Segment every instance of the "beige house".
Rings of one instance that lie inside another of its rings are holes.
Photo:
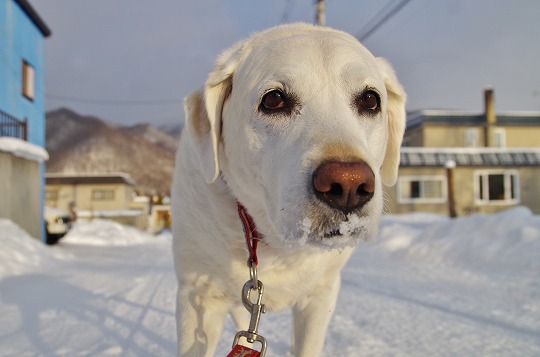
[[[60,174],[48,173],[46,177],[46,185],[45,200],[47,206],[64,209],[70,211],[79,219],[105,218],[114,220],[120,223],[132,225],[142,229],[147,229],[149,206],[148,201],[135,199],[134,182],[129,174],[123,173],[73,174]]]
[[[455,214],[459,216],[475,213],[492,213],[519,205],[528,206],[534,213],[540,213],[540,148],[509,149],[491,148],[402,148],[401,163],[397,185],[386,189],[386,195],[391,198],[384,203],[388,213],[403,213],[415,211],[424,211],[442,214],[450,214],[452,198]]]
[[[409,114],[401,157],[401,163],[397,186],[387,189],[386,211],[390,213],[402,213],[416,211],[423,211],[460,216],[472,213],[492,213],[519,205],[528,206],[534,213],[540,213],[540,113],[518,113],[496,114],[494,109],[493,90],[487,90],[485,94],[485,112],[480,114],[448,111],[422,111]]]

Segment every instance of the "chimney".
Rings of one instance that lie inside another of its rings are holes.
[[[496,115],[495,110],[494,91],[491,87],[484,90],[484,113],[486,120],[484,130],[485,147],[489,147],[493,146],[492,135],[493,128],[497,123]]]

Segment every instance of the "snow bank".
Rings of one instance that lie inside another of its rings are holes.
[[[60,240],[60,244],[56,246],[47,246],[31,236],[12,221],[5,219],[0,219],[0,279],[7,276],[23,274],[52,267],[61,260],[71,259],[72,255],[67,250],[62,248],[62,244],[79,244],[103,246],[122,246],[146,243],[158,240],[171,240],[171,235],[169,231],[163,232],[157,237],[141,231],[133,227],[122,225],[112,221],[96,219],[90,222],[76,222],[68,234]]]
[[[19,157],[29,160],[36,161],[40,163],[48,160],[49,156],[46,150],[38,146],[25,141],[20,139],[8,137],[0,137],[0,151],[7,152]]]
[[[498,214],[488,215],[475,215],[453,219],[438,215],[423,213],[384,216],[381,223],[379,238],[370,244],[374,245],[373,254],[381,254],[390,255],[394,258],[439,265],[456,266],[471,269],[488,269],[499,272],[526,272],[540,275],[540,216],[534,216],[528,208],[519,207]],[[66,253],[56,247],[46,247],[9,220],[0,219],[0,278],[7,275],[20,274],[37,269],[47,264],[54,264],[55,258],[66,258]],[[77,221],[66,236],[61,240],[61,244],[78,244],[102,246],[122,246],[148,243],[158,240],[171,240],[171,232],[167,231],[157,237],[146,232],[108,220],[96,219],[90,221]]]
[[[501,213],[490,215],[475,215],[453,219],[441,216],[421,214],[411,214],[399,216],[388,216],[383,218],[378,244],[386,253],[412,260],[439,264],[464,266],[475,269],[489,269],[508,272],[525,271],[540,275],[540,216],[533,215],[529,209],[524,207],[518,207]]]
[[[44,267],[54,265],[59,258],[66,258],[70,256],[68,253],[54,250],[32,237],[25,231],[9,220],[5,219],[0,219],[0,242],[1,246],[0,253],[0,279],[10,275],[18,275],[41,269]]]
[[[148,243],[156,238],[150,234],[141,231],[133,227],[124,225],[105,219],[95,219],[91,221],[77,221],[61,242],[103,246],[111,245],[112,246],[122,246],[134,244]]]

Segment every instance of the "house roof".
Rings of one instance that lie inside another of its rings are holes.
[[[442,110],[421,110],[412,112],[407,114],[407,129],[412,129],[426,123],[454,125],[470,125],[477,126],[484,125],[486,121],[484,113],[464,111]],[[529,125],[533,125],[540,126],[540,112],[506,112],[496,114],[497,125],[505,126],[518,125],[516,126]]]
[[[443,167],[450,162],[454,162],[456,166],[540,166],[540,149],[530,148],[434,148],[412,147],[405,147],[401,149],[401,161],[400,165],[406,167],[415,167],[430,166]]]
[[[55,184],[60,185],[69,185],[92,184],[124,184],[134,186],[135,182],[128,173],[100,173],[78,174],[49,173],[45,175],[46,179],[46,184],[53,185]]]
[[[34,9],[27,0],[14,0],[31,20],[40,31],[45,38],[51,35],[51,31],[45,23]]]

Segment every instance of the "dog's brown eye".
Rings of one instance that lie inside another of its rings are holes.
[[[271,111],[282,109],[286,107],[285,97],[284,96],[282,92],[278,90],[274,90],[270,92],[264,95],[264,96],[261,103],[264,108],[265,109]]]
[[[356,98],[356,105],[360,113],[377,113],[380,108],[380,100],[379,96],[375,91],[371,90],[366,90]]]
[[[291,116],[294,114],[299,112],[300,108],[299,100],[293,93],[289,92],[285,92],[279,89],[275,89],[264,94],[259,105],[258,109],[262,114],[270,116]]]

